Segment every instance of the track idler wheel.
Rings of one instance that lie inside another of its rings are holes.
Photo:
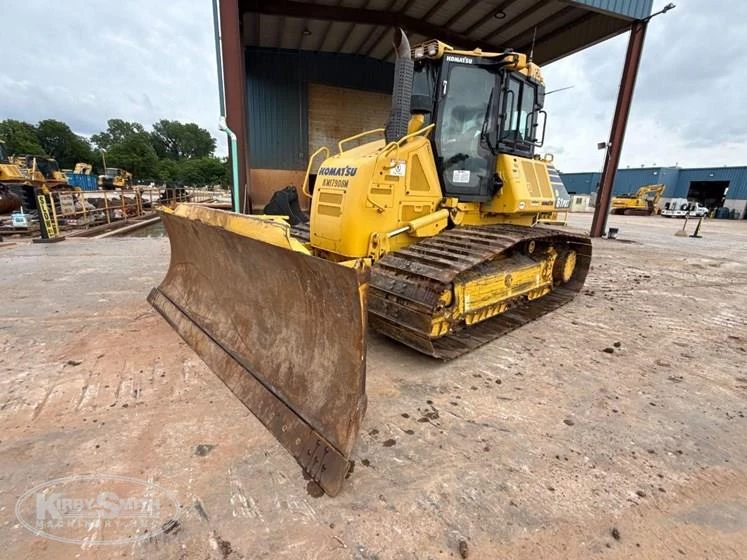
[[[553,268],[553,278],[557,284],[566,284],[572,277],[576,267],[577,256],[576,251],[569,249],[561,251],[555,261]]]

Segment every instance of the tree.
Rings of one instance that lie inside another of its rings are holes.
[[[206,157],[204,158],[195,158],[184,160],[180,165],[179,176],[180,182],[188,185],[199,186],[220,184],[223,185],[226,183],[226,167],[224,162],[217,158],[213,157]]]
[[[108,167],[122,168],[132,173],[135,178],[141,180],[152,180],[157,177],[159,160],[146,132],[140,132],[128,136],[119,142],[112,144],[106,155]]]
[[[109,119],[107,122],[107,130],[93,135],[90,140],[99,148],[107,151],[111,149],[115,144],[120,143],[129,138],[135,135],[142,134],[147,134],[143,126],[139,123],[125,121],[121,119]]]
[[[153,130],[151,134],[151,140],[159,158],[167,158],[176,160],[188,158],[205,158],[212,155],[216,147],[216,141],[207,130],[200,127],[194,123],[185,123],[163,119],[153,124]]]
[[[168,159],[161,159],[158,164],[157,175],[158,180],[162,182],[169,183],[174,182],[179,180],[179,165],[176,161]]]
[[[45,153],[57,160],[61,168],[73,168],[77,162],[89,162],[93,160],[93,152],[88,141],[74,133],[66,123],[52,119],[48,119],[39,122],[36,127],[36,135]]]
[[[20,154],[25,154],[40,155],[44,154],[44,150],[40,143],[33,125],[25,122],[11,119],[0,121],[0,140],[4,141],[6,150],[9,155]]]

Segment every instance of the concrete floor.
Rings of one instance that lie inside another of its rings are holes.
[[[593,265],[584,293],[563,309],[451,363],[439,363],[371,334],[368,359],[368,411],[354,456],[356,468],[338,498],[312,498],[296,463],[144,301],[149,289],[160,281],[168,263],[168,241],[156,238],[73,240],[47,245],[0,246],[0,432],[0,556],[10,558],[291,558],[326,559],[555,558],[744,558],[747,547],[747,318],[747,222],[707,221],[701,240],[672,236],[683,223],[658,217],[610,217],[624,241],[595,240]],[[21,494],[45,481],[80,473],[122,475],[154,482],[175,494],[179,504],[178,524],[166,533],[136,543],[113,546],[67,544],[36,537],[18,523],[13,511]],[[573,225],[588,227],[590,216],[572,216]]]

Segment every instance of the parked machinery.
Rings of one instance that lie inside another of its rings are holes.
[[[68,190],[68,182],[67,177],[64,172],[60,169],[57,161],[49,156],[24,154],[11,157],[11,161],[14,162],[29,181],[46,193],[56,190]]]
[[[98,176],[98,185],[100,190],[113,190],[117,188],[132,188],[132,174],[121,168],[106,168],[104,174]]]
[[[27,178],[22,172],[19,166],[11,162],[6,152],[4,143],[0,140],[0,214],[10,213],[20,209],[22,205],[24,196],[24,189],[30,189],[32,199],[34,188],[29,183]]]
[[[8,184],[13,183],[22,183],[27,182],[27,178],[15,161],[11,161],[6,152],[5,146],[4,142],[0,141],[0,183]]]
[[[83,175],[91,175],[93,172],[93,166],[90,164],[81,162],[77,162],[75,166],[73,173]]]
[[[365,383],[366,325],[425,354],[449,360],[570,302],[583,285],[591,259],[591,242],[585,234],[538,225],[556,212],[556,197],[549,171],[550,159],[535,154],[544,137],[544,84],[539,67],[517,52],[460,51],[434,40],[412,49],[402,31],[396,34],[394,45],[396,56],[393,103],[387,126],[340,141],[335,156],[325,147],[311,156],[302,191],[312,197],[310,224],[291,227],[283,218],[248,216],[185,204],[163,213],[171,244],[171,265],[164,281],[149,295],[149,300],[214,371],[295,456],[306,472],[330,494],[338,493],[349,467],[349,458],[366,406]],[[316,173],[310,173],[319,156],[324,157]]]
[[[642,186],[634,193],[625,194],[616,196],[612,199],[610,213],[614,214],[637,215],[652,215],[656,213],[658,204],[666,188],[665,184],[651,184]]]

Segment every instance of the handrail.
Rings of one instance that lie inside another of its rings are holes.
[[[384,155],[396,147],[398,155],[398,150],[402,143],[411,138],[419,135],[423,135],[426,139],[435,127],[435,122],[425,127],[410,133],[395,141],[393,141],[386,145],[382,150],[381,155]]]
[[[302,187],[302,191],[308,198],[312,198],[312,194],[308,192],[307,188],[312,165],[317,155],[322,152],[326,152],[325,160],[330,157],[330,151],[326,146],[322,146],[322,147],[315,151],[311,156],[308,163],[307,168]]]
[[[343,144],[360,138],[369,135],[369,134],[380,133],[384,132],[386,130],[383,128],[377,128],[373,129],[359,133],[353,136],[339,140],[338,145],[339,153],[343,153]]]

